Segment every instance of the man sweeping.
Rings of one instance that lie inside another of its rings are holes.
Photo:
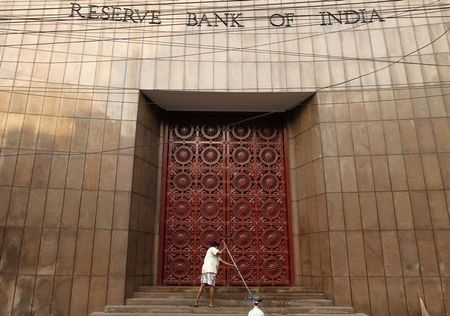
[[[227,262],[220,258],[220,256],[227,248],[225,242],[223,246],[219,251],[219,245],[217,242],[213,241],[210,248],[208,249],[204,258],[204,262],[202,268],[201,280],[201,284],[197,294],[196,300],[192,307],[198,307],[198,303],[201,295],[205,286],[210,286],[209,307],[215,307],[214,303],[215,287],[216,277],[218,269],[220,262],[224,263],[224,264],[229,266],[233,266],[233,264]]]

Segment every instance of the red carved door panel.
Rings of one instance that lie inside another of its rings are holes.
[[[171,118],[168,129],[167,161],[165,187],[166,195],[164,217],[163,265],[162,278],[164,284],[198,284],[204,255],[212,240],[221,241],[225,238],[231,252],[248,284],[255,285],[290,285],[289,250],[284,151],[281,119],[277,118],[244,121],[238,125],[239,117],[221,117],[220,121],[209,118],[204,120],[185,116]],[[241,281],[234,269],[226,269],[222,267],[219,272],[218,284],[240,285]]]

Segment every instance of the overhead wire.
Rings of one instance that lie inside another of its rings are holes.
[[[295,56],[325,58],[322,60],[315,59],[314,62],[326,62],[329,60],[348,60],[365,61],[388,62],[392,61],[388,59],[374,58],[350,57],[333,55],[312,53],[292,52],[277,50],[249,49],[243,47],[240,51],[247,52],[253,52],[289,56]],[[100,59],[84,60],[62,61],[54,61],[50,60],[46,61],[29,61],[7,60],[0,60],[4,63],[14,63],[18,62],[22,63],[43,64],[67,64],[74,63],[78,64],[83,63],[96,63],[120,61],[145,60],[172,60],[176,58],[186,57],[183,55],[181,56],[159,57],[125,57],[114,59]],[[431,66],[449,67],[449,64],[442,64],[419,62],[402,61],[401,63],[407,64]],[[221,51],[229,49],[229,46],[209,45],[192,45],[193,49],[199,47],[203,48],[207,47],[213,49],[220,49]],[[164,46],[180,46],[190,47],[192,46],[185,43],[167,42],[162,42],[160,41],[156,44]],[[301,61],[288,60],[286,61],[279,61],[280,63],[299,62],[303,62]],[[401,56],[389,56],[389,58],[396,58]],[[259,63],[259,60],[254,62]]]
[[[395,61],[391,64],[381,69],[376,70],[375,71],[364,75],[368,75],[370,74],[381,70],[391,66],[392,64],[399,63],[405,58],[408,56],[412,55],[415,51],[413,51],[399,59]],[[449,30],[447,29],[441,36],[437,38],[429,44],[422,47],[416,50],[417,51],[428,46],[433,43],[444,35]],[[324,87],[320,89],[325,89],[331,87],[338,86],[336,85],[340,85],[344,82],[339,82],[341,83],[336,83],[327,87]],[[116,88],[112,87],[107,87],[107,89],[105,93],[107,93],[111,94],[111,90]],[[347,80],[346,82],[352,81],[362,77],[360,76],[353,78]],[[61,96],[52,96],[46,95],[49,97],[63,98],[65,99],[67,97]],[[26,87],[27,91],[29,95],[34,95],[28,92],[32,91],[30,87]],[[92,93],[94,95],[98,95],[98,92],[90,90],[88,93]],[[86,93],[81,90],[77,86],[77,93]],[[114,101],[109,100],[99,100],[97,101],[106,102],[116,102]],[[50,92],[51,89],[47,89],[43,90],[46,92]],[[95,101],[97,100],[89,99],[85,99],[88,101]],[[21,92],[17,92],[17,87],[13,93],[19,93]],[[117,102],[123,103],[127,101],[115,101]],[[124,94],[123,90],[122,92],[118,93],[119,94]],[[94,87],[97,89],[99,87],[93,86],[90,87]],[[66,88],[62,87],[58,89],[64,89]],[[266,44],[264,45],[269,45],[273,43],[268,43],[270,44]],[[73,98],[76,99],[80,100],[80,98]],[[11,92],[10,90],[6,90],[6,91]],[[116,89],[120,89],[122,88],[118,88]],[[36,90],[34,91],[38,91],[40,90]],[[131,102],[129,103],[133,103],[135,102]],[[41,96],[43,95],[38,95]]]
[[[244,2],[239,1],[233,2],[236,3],[235,8],[239,8],[239,12],[244,12],[267,11],[271,8],[282,8],[287,6],[293,9],[303,9],[337,7],[350,4],[342,0],[338,1],[319,1],[309,1],[307,6],[302,4],[304,3],[296,1],[275,3],[269,3],[265,2],[243,5]],[[207,10],[221,8],[233,8],[233,6],[229,4],[231,2],[203,1],[195,1],[189,2],[174,2],[166,3],[162,2],[154,5],[160,7],[170,6],[170,16],[175,15],[185,15],[186,8],[192,5],[199,4],[202,10]],[[376,4],[398,2],[405,1],[403,0],[372,0],[370,1],[365,1],[349,3],[352,5],[358,5]],[[27,15],[26,18],[32,18],[36,17],[41,18],[42,14],[38,14],[36,15]],[[71,9],[70,5],[67,7],[59,7],[58,10],[65,9]],[[208,7],[204,5],[206,3],[212,3],[213,5]],[[311,3],[322,3],[317,5],[311,5]],[[120,3],[120,7],[124,8],[126,6]],[[323,2],[330,2],[330,4],[323,4]],[[41,8],[41,12],[47,9]],[[178,10],[183,13],[178,14]],[[66,13],[63,17],[67,17]],[[9,10],[10,13],[13,10]],[[137,4],[133,6],[138,6]],[[2,19],[1,14],[0,19]]]
[[[73,97],[57,95],[55,96],[51,95],[52,92],[45,90],[39,91],[46,94],[42,94],[26,89],[23,91],[12,91],[8,89],[0,89],[1,92],[7,92],[22,95],[69,100],[77,101],[96,102],[102,102],[114,104],[114,103],[125,104],[135,104],[138,102],[132,101],[119,100],[97,99],[93,98]],[[70,94],[86,94],[99,95],[103,94],[107,96],[114,95],[127,95],[125,94],[136,95],[140,92],[138,88],[133,92],[120,92],[116,93],[105,90],[105,91],[99,93],[93,90],[85,91],[81,91],[75,90],[67,93]],[[440,94],[431,94],[406,98],[395,98],[389,99],[381,98],[378,100],[370,101],[368,102],[392,101],[411,100],[435,97],[445,97],[450,95],[446,93],[442,93]],[[296,89],[303,88],[303,91],[320,91],[316,88],[310,87],[290,87],[290,90],[284,89],[276,92],[288,92],[293,90],[291,89]],[[398,91],[407,91],[415,87],[402,86],[401,88],[385,88],[387,92]],[[420,87],[429,89],[436,88],[441,88],[450,89],[450,83],[447,84],[441,84],[434,86],[426,86]],[[364,85],[365,91],[384,91],[378,86],[371,88]],[[237,92],[254,91],[254,89],[229,89],[228,92]],[[353,87],[348,87],[344,90],[347,92],[354,92],[359,90],[352,90]],[[190,89],[183,89],[184,92],[198,92],[198,90]],[[262,92],[266,92],[268,90],[262,90]],[[171,106],[169,102],[166,106]],[[415,88],[419,88],[416,85]],[[335,102],[331,103],[335,105]],[[354,103],[360,103],[359,101]]]
[[[134,155],[137,150],[172,143],[169,141],[167,142],[157,142],[144,145],[138,145],[128,146],[92,151],[55,150],[20,148],[4,147],[0,147],[0,158],[5,157],[26,156],[45,155],[66,156],[68,157],[80,155],[86,156],[91,155],[114,154],[118,155],[127,150],[134,150]],[[250,121],[266,117],[273,114],[279,114],[280,112],[272,111],[274,112],[257,113],[246,118],[240,119],[227,125],[228,127],[232,127]],[[372,101],[363,100],[356,102],[349,101],[347,102],[321,102],[322,105],[331,104],[335,105],[344,104],[349,105],[353,103],[360,104],[364,104],[383,101],[384,102],[393,101],[388,99],[382,99],[384,100]],[[408,100],[411,98],[397,98],[394,100]],[[433,119],[446,118],[446,116],[439,117],[434,115]],[[419,98],[433,97],[435,96],[424,96]],[[352,122],[359,122],[357,120]],[[35,136],[39,138],[39,135]],[[9,153],[14,152],[16,153]]]
[[[127,2],[121,1],[119,6],[119,2],[116,4],[111,3],[109,6],[122,7],[139,7],[151,5],[160,6],[164,5],[177,6],[192,4],[218,4],[217,0],[188,1],[166,1],[154,0],[156,1],[134,2]],[[27,4],[27,8],[17,9],[21,11],[36,10],[43,10],[43,7],[33,8],[29,8],[30,1],[25,1],[18,0],[14,1],[14,5],[15,4],[23,2]],[[329,2],[339,4],[337,3],[342,2],[346,0],[311,0],[307,3],[318,3]],[[46,8],[46,10],[58,10],[67,8],[68,9],[72,7],[68,5],[66,6],[61,6]],[[0,9],[0,12],[11,12],[11,7],[6,9]],[[227,5],[230,3],[234,3],[239,4],[243,1],[226,1]],[[400,0],[393,0],[396,1],[402,1]],[[301,3],[300,1],[295,3]],[[40,3],[35,5],[41,5]]]
[[[176,26],[177,25],[186,25],[185,19],[182,19],[183,23],[160,24],[156,25],[137,23],[137,25],[132,24],[131,26],[122,26],[118,27],[115,24],[114,30],[122,30],[142,28],[149,28],[157,26],[159,28]],[[432,12],[441,13],[437,18],[442,18],[442,13],[450,7],[439,5],[434,9],[430,6],[426,7],[425,12],[416,12],[416,16],[419,14],[423,14]],[[294,17],[302,17],[300,18],[311,17],[315,19],[308,19],[309,22],[314,21],[322,21],[322,18],[320,18],[320,14],[294,14]],[[410,6],[405,6],[404,8],[386,9],[379,9],[380,13],[397,13],[401,11],[406,10],[410,8]],[[72,32],[78,32],[98,31],[104,29],[112,29],[112,27],[90,28],[88,27],[84,29],[76,29]],[[270,16],[265,16],[247,17],[242,17],[243,20],[251,21],[252,20],[266,19]],[[49,22],[61,22],[61,20],[55,21],[48,20],[47,17],[34,21],[38,23]],[[19,30],[24,34],[32,34],[35,32],[42,35],[42,32],[31,30]],[[107,21],[91,19],[92,20],[87,19],[92,23],[99,22],[103,24],[110,22],[119,22],[117,21]],[[56,30],[52,31],[46,31],[46,33],[53,33],[64,32],[67,30]],[[11,22],[17,22],[19,21],[17,17],[11,17]],[[24,24],[30,21],[23,21]],[[427,18],[433,18],[428,15]],[[75,19],[66,19],[72,21]],[[18,33],[16,34],[21,34],[17,29]],[[295,10],[298,8],[292,8]],[[264,11],[268,11],[265,8]],[[294,24],[292,27],[296,27]],[[243,11],[238,11],[241,13]]]
[[[348,79],[343,81],[320,88],[316,91],[320,91],[326,89],[331,88],[335,86],[350,82],[372,74],[376,73],[394,65],[398,63],[402,60],[411,55],[431,45],[446,35],[450,28],[447,28],[442,34],[435,38],[430,42],[408,53],[402,57],[386,66],[374,70],[365,74],[359,75],[353,78]]]
[[[403,7],[387,8],[379,8],[378,11],[386,13],[393,13],[410,8],[411,6],[407,5]],[[449,7],[439,4],[438,5],[428,6],[425,9],[429,12],[433,10],[440,13]],[[115,25],[116,30],[131,28],[151,27],[153,25],[147,25],[140,23],[135,24],[130,26],[126,26],[118,27]],[[283,7],[280,7],[280,9],[289,9],[298,10],[305,9],[311,10],[311,6],[300,7],[296,6],[288,6],[287,8]],[[11,16],[9,20],[5,20],[5,22],[11,24],[11,22],[21,22],[25,23],[30,21],[22,21],[16,16]],[[43,17],[39,16],[35,18],[39,20],[34,21],[40,23],[45,22],[55,22],[48,19],[48,15]],[[238,7],[240,13],[248,11],[249,12],[253,12],[257,11],[253,5],[248,9],[242,9],[242,6]],[[315,18],[320,16],[320,14],[301,14],[297,17],[313,17]],[[93,23],[97,21],[106,22],[100,18],[99,20],[93,19],[86,19]],[[265,11],[269,11],[266,6],[272,4],[262,4],[265,6],[260,10]],[[73,18],[67,18],[67,21],[71,21],[78,20]],[[186,15],[185,8],[183,12],[176,15]],[[94,32],[104,28],[93,28]],[[164,27],[164,23],[157,26],[160,27]],[[359,3],[367,5],[367,2],[361,2]],[[171,26],[175,24],[168,24],[165,26]],[[82,30],[81,28],[80,31],[89,30],[89,28]],[[119,21],[106,21],[109,22],[121,22]],[[384,0],[387,2],[393,2],[390,0]],[[378,4],[381,2],[375,1],[373,2]],[[27,30],[26,32],[34,32],[31,30]],[[280,5],[285,7],[285,3]],[[202,7],[202,10],[208,10],[206,9]],[[252,17],[247,17],[248,19],[252,19]],[[229,11],[229,7],[225,8]],[[267,18],[267,16],[263,16],[263,18]],[[170,15],[175,15],[174,12]],[[253,18],[260,18],[257,16]],[[179,25],[186,25],[183,23]],[[404,1],[402,0],[395,0],[398,1]],[[298,3],[297,1],[292,3]],[[220,12],[219,10],[214,12]],[[58,22],[62,22],[59,19]],[[2,23],[0,19],[0,24]],[[320,18],[317,20],[321,20]]]
[[[263,10],[266,11],[267,11],[267,5],[272,5],[271,4],[264,4],[260,4],[264,6]],[[250,11],[255,11],[254,7],[256,6],[254,5],[248,5],[251,6]],[[384,2],[390,2],[403,1],[401,0],[397,0],[391,1],[393,0],[388,0]],[[303,7],[309,9],[314,6],[309,5],[305,7]],[[282,6],[286,4],[282,3],[279,3],[281,4],[272,4],[275,5],[280,5]],[[341,4],[339,3],[335,3],[334,6],[339,5]],[[379,4],[381,2],[377,1],[375,3]],[[242,9],[242,5],[239,7],[241,11]],[[294,2],[292,3],[296,4],[299,2]],[[368,3],[366,2],[360,2],[366,4]],[[322,7],[325,5],[320,5],[322,6],[318,6],[318,7]],[[204,3],[202,2],[197,2],[200,3]],[[17,21],[17,18],[14,19]],[[187,2],[185,3],[189,3],[191,2]],[[294,9],[297,7],[293,7]],[[173,6],[173,3],[169,3],[172,4]],[[352,5],[354,5],[353,3]],[[60,8],[62,8],[61,6]]]
[[[320,33],[318,34],[313,34],[309,36],[308,37],[312,37],[322,35],[325,33]],[[172,56],[169,58],[181,57],[179,58],[186,56],[184,55],[180,55],[178,56]],[[417,7],[414,8],[407,11],[407,12],[411,11],[416,10],[419,8]],[[61,43],[60,42],[52,42],[52,45],[56,45]],[[159,41],[158,43],[159,45],[163,45],[165,44]],[[178,44],[182,46],[186,44],[184,43],[180,43]],[[173,42],[171,42],[170,45],[177,45]],[[226,47],[222,49],[228,50],[229,48],[230,47]],[[303,37],[299,39],[302,39],[307,38],[307,37]],[[212,52],[202,52],[205,53],[214,53]],[[345,30],[340,30],[336,32],[340,32]],[[272,43],[268,43],[267,45],[274,44]],[[73,41],[69,42],[72,43],[73,43]],[[425,5],[429,5],[431,4],[427,4]],[[117,37],[115,40],[117,41]],[[204,47],[202,46],[200,45],[200,47]],[[20,48],[24,49],[23,47]],[[129,41],[131,40],[129,39],[128,39]],[[168,43],[167,43],[168,45],[170,44]],[[401,12],[404,13],[406,12]],[[138,38],[141,39],[143,38]],[[212,31],[211,33],[213,33]],[[335,33],[334,31],[333,33]],[[329,32],[328,34],[330,34]],[[257,46],[259,46],[258,44]],[[196,54],[195,52],[194,54]],[[398,18],[398,15],[397,16]],[[216,49],[217,51],[217,48]]]
[[[177,43],[171,42],[165,43],[160,41],[159,40],[158,45],[168,45],[172,46],[181,45],[181,47],[192,47],[183,43]],[[227,51],[231,48],[228,46],[224,47],[219,47],[216,45],[210,45],[211,49],[215,49],[215,52],[201,52],[204,53],[210,53],[208,54],[214,53],[220,48],[220,51]],[[296,56],[296,55],[303,54],[301,53],[290,53],[283,51],[275,51],[274,54],[280,54]],[[190,56],[186,54],[182,55],[174,56],[167,57],[171,59],[185,57]],[[240,48],[241,51],[250,49],[248,48]],[[206,46],[204,45],[199,45],[198,47],[204,48]],[[157,57],[154,59],[164,58],[168,58],[166,57]],[[140,60],[144,60],[146,58],[135,58]],[[197,46],[193,44],[192,48],[197,48]],[[198,53],[194,52],[195,53],[190,53],[196,55],[202,53]],[[105,61],[100,59],[99,62],[107,62]],[[313,37],[317,34],[312,34],[314,35],[310,35],[310,37]],[[272,42],[265,45],[270,45],[274,43]],[[81,61],[71,61],[74,62],[83,62]],[[85,61],[88,62],[94,62],[93,60],[91,61]],[[303,37],[304,38],[299,38],[299,40],[305,38]],[[259,52],[262,50],[256,50]],[[268,52],[273,52],[273,50],[272,50]],[[233,48],[236,49],[240,49],[238,48]],[[123,58],[126,59],[126,57]]]
[[[217,13],[230,12],[230,9],[239,9],[238,13],[256,12],[261,11],[270,12],[274,10],[310,10],[314,8],[325,8],[329,7],[338,8],[341,6],[346,6],[348,10],[348,5],[365,5],[374,4],[378,5],[377,11],[388,13],[394,13],[397,11],[407,9],[412,6],[408,5],[391,7],[383,7],[381,4],[400,2],[404,0],[382,0],[380,1],[365,1],[349,3],[340,3],[313,5],[309,4],[305,6],[298,2],[265,3],[257,4],[233,6],[225,5],[221,2],[220,4],[209,7],[202,6],[194,9],[203,10],[199,12],[208,12],[208,10],[213,10]],[[3,16],[0,15],[0,24],[4,22],[8,23],[13,22],[44,22],[51,22],[60,17],[64,17],[66,21],[81,20],[90,20],[92,23],[98,21],[103,22],[109,19],[99,17],[93,18],[77,15],[58,14],[52,15],[47,13],[44,17],[44,14],[20,16],[15,15]],[[176,8],[172,6],[168,13],[159,12],[158,17],[185,16],[190,7]],[[427,7],[426,12],[441,12],[445,9],[449,7],[445,4],[436,4]],[[321,14],[301,14],[297,17],[319,17]],[[123,22],[123,20],[114,19],[107,22]],[[142,23],[130,23],[139,27]],[[259,16],[248,17],[249,18],[258,18]],[[164,5],[159,5],[159,7],[164,7]],[[200,5],[204,2],[198,2]],[[56,21],[60,22],[61,18]],[[40,11],[48,11],[44,9]],[[121,28],[128,28],[126,26]],[[134,19],[129,18],[133,21]]]

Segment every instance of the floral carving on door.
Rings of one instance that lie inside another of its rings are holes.
[[[234,116],[215,115],[218,119],[204,119],[193,116],[182,115],[172,116],[168,126],[164,190],[165,194],[164,213],[162,279],[163,284],[180,284],[187,285],[198,284],[204,255],[211,242],[225,240],[246,281],[252,285],[290,285],[288,222],[286,195],[285,158],[281,118],[247,120]],[[241,285],[241,280],[234,269],[221,268],[219,272],[218,284]]]

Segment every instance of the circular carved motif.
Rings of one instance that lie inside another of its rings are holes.
[[[174,130],[177,137],[181,139],[189,139],[194,133],[194,127],[186,124],[179,124],[177,125],[176,125]]]
[[[258,132],[259,136],[265,140],[271,140],[276,137],[277,133],[277,129],[273,126],[271,125],[267,125],[260,128],[259,128]]]
[[[233,177],[232,182],[233,187],[238,191],[243,192],[249,190],[251,186],[251,177],[247,174],[243,173],[239,173]]]
[[[232,135],[237,139],[242,140],[244,140],[249,137],[251,133],[251,129],[247,126],[233,126],[231,130]]]
[[[202,216],[210,220],[217,218],[220,214],[220,204],[213,200],[211,200],[203,202],[200,208]]]
[[[171,240],[175,247],[179,248],[183,248],[187,247],[190,243],[190,239],[188,230],[186,228],[180,227],[173,230]]]
[[[220,134],[220,128],[216,125],[211,124],[207,124],[201,127],[201,129],[202,134],[205,138],[209,139],[213,139],[217,138]]]
[[[176,189],[180,191],[184,191],[188,190],[191,186],[192,185],[192,181],[191,177],[188,173],[184,172],[183,172],[176,174],[173,179],[173,183]]]
[[[201,153],[201,157],[203,162],[209,165],[213,165],[217,163],[220,159],[220,152],[216,147],[210,146],[205,148],[204,148],[202,152]]]
[[[254,264],[252,263],[251,259],[245,257],[241,257],[237,259],[236,260],[236,265],[238,266],[239,270],[244,278],[249,278],[253,273],[253,268]]]
[[[253,243],[251,231],[247,228],[240,228],[233,233],[232,238],[233,241],[236,246],[241,249],[245,249],[249,248],[252,244]]]
[[[259,157],[262,163],[263,163],[266,165],[272,165],[277,162],[278,156],[278,154],[274,148],[270,147],[266,147],[262,149],[259,154]]]
[[[171,273],[175,278],[179,278],[180,279],[186,277],[189,273],[189,269],[190,265],[189,261],[185,258],[181,256],[177,256],[171,263]]]
[[[205,174],[204,174],[201,179],[202,188],[206,191],[213,191],[218,189],[220,185],[220,179],[218,175],[214,173],[210,172],[209,172]]]
[[[265,276],[270,279],[275,279],[281,276],[282,270],[281,265],[279,261],[276,257],[270,257],[264,261],[262,265],[262,268]]]
[[[262,205],[261,209],[261,213],[263,217],[269,220],[274,220],[278,218],[279,218],[281,211],[281,205],[278,203],[274,201],[267,201]]]
[[[181,146],[177,148],[174,153],[174,157],[177,163],[181,164],[185,164],[191,161],[193,156],[193,153],[191,148],[187,146]]]
[[[250,206],[250,205],[247,200],[240,200],[233,205],[233,213],[236,218],[240,220],[245,220],[251,217],[252,213]]]
[[[262,242],[265,247],[271,249],[277,248],[281,243],[281,239],[279,231],[278,231],[274,228],[267,228],[263,233],[261,237]]]
[[[279,181],[277,177],[273,173],[269,173],[263,175],[260,180],[261,187],[267,192],[272,192],[278,189],[279,183]]]
[[[221,238],[221,231],[217,228],[211,227],[209,227],[202,230],[201,241],[203,246],[207,248],[209,248],[211,244],[212,241],[220,242]]]
[[[250,150],[246,147],[242,146],[238,146],[240,147],[237,147],[233,150],[232,155],[234,162],[241,165],[244,165],[250,162],[251,158],[251,154]]]
[[[184,201],[179,201],[174,204],[173,209],[174,216],[178,219],[186,219],[190,214],[190,207],[188,202]]]

